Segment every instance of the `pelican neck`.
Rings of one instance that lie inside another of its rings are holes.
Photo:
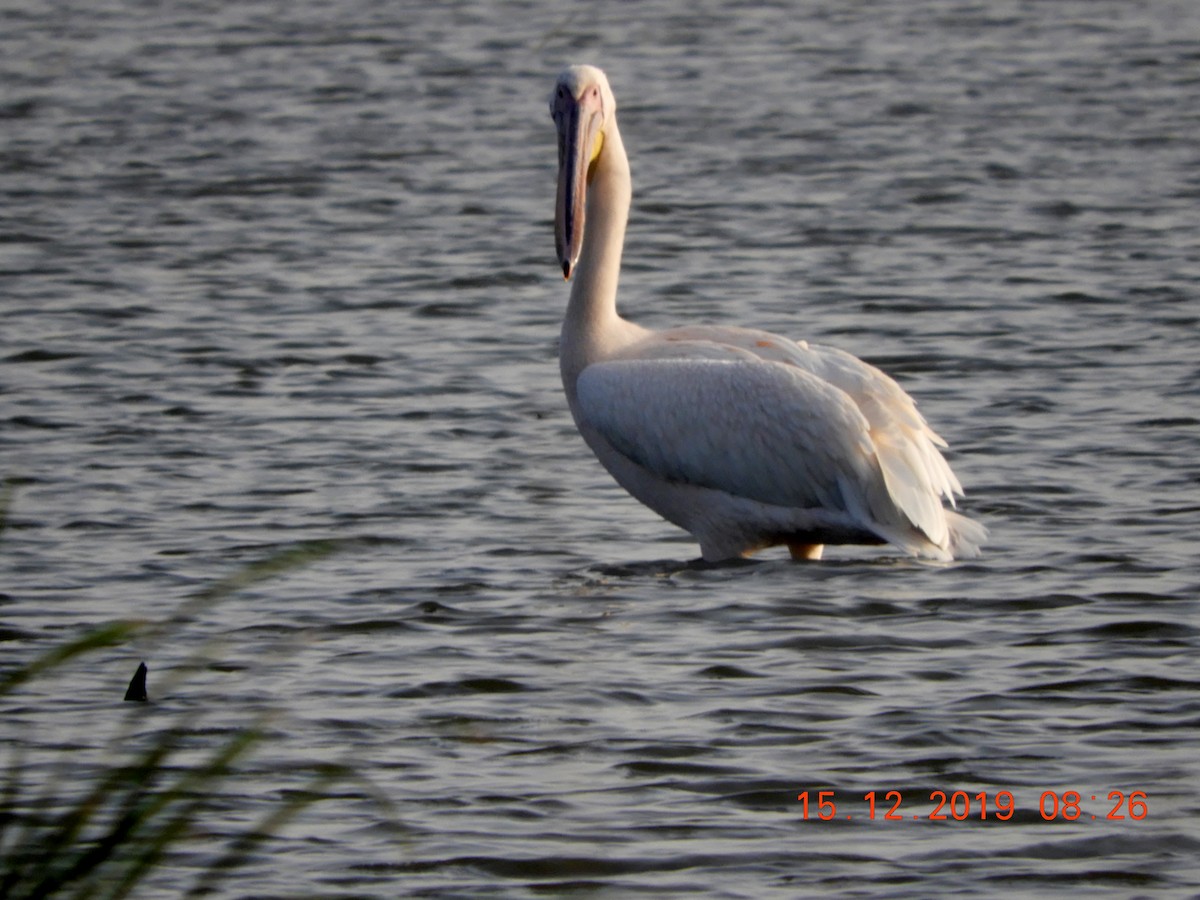
[[[627,156],[614,118],[605,129],[603,149],[596,162],[588,194],[583,243],[575,273],[563,328],[561,349],[564,374],[577,375],[582,368],[603,354],[612,340],[612,332],[619,329],[620,318],[615,306],[625,232],[631,201],[631,178]]]

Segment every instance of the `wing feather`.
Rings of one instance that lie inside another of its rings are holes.
[[[939,546],[945,547],[950,538],[943,498],[954,507],[956,495],[962,495],[962,486],[939,451],[947,444],[927,423],[913,400],[894,380],[880,370],[837,348],[794,341],[760,330],[715,326],[689,326],[659,333],[656,339],[677,345],[689,342],[718,346],[796,368],[843,392],[852,400],[868,423],[868,433],[890,494],[905,516]]]
[[[710,488],[769,504],[850,511],[861,515],[877,505],[882,480],[869,434],[869,422],[843,392],[810,373],[790,365],[768,364],[733,353],[719,358],[657,358],[619,359],[587,366],[577,381],[577,400],[582,419],[620,452],[660,478]]]

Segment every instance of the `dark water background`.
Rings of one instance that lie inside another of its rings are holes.
[[[348,760],[394,804],[398,830],[354,789],[311,810],[224,888],[228,896],[890,896],[1190,896],[1200,892],[1200,681],[1196,536],[1200,528],[1200,7],[1191,2],[868,2],[611,4],[336,2],[74,2],[0,4],[0,473],[16,480],[11,519],[0,545],[0,666],[11,667],[100,621],[167,614],[191,593],[301,540],[337,541],[334,556],[252,586],[159,643],[114,651],[8,700],[0,736],[36,779],[66,779],[108,759],[110,742],[167,728],[181,712],[201,715],[214,740],[273,708],[272,741],[228,783],[204,832],[153,883],[167,897],[209,858],[209,844],[294,788],[312,760]],[[981,561],[935,568],[872,550],[843,550],[806,566],[769,554],[749,565],[699,567],[696,546],[618,491],[575,434],[560,391],[555,346],[566,290],[554,267],[551,225],[555,148],[545,100],[559,67],[575,60],[604,65],[614,85],[636,185],[622,293],[625,313],[651,326],[700,321],[755,325],[844,347],[895,374],[953,446],[952,462],[993,539]],[[1009,821],[928,821],[932,791],[1013,792],[1019,812]],[[1045,822],[1036,809],[1043,790],[1085,796],[1079,820]],[[149,661],[153,704],[130,710],[119,699],[139,658]],[[1147,792],[1144,820],[1107,821],[1109,791]],[[836,790],[838,819],[804,821],[797,793]],[[199,651],[215,662],[183,684],[169,674]],[[903,791],[906,821],[881,820],[887,790]],[[880,818],[867,822],[864,793],[880,795]]]

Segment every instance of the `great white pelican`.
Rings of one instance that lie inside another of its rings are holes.
[[[746,328],[694,325],[654,332],[620,317],[615,305],[631,195],[630,167],[616,119],[616,103],[606,75],[596,67],[578,64],[558,76],[549,107],[557,130],[559,163],[555,217],[556,251],[565,279],[574,278],[561,335],[560,366],[567,399],[580,434],[615,480],[639,501],[696,537],[705,561],[725,560],[783,543],[795,558],[819,559],[825,544],[891,544],[910,555],[943,560],[977,555],[987,529],[950,509],[962,487],[938,449],[947,445],[928,425],[911,399],[888,375],[843,351]]]

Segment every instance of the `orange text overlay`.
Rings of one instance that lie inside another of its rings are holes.
[[[834,790],[801,791],[797,796],[805,820],[859,819],[889,821],[920,820],[1011,820],[1019,811],[1017,798],[1012,791],[982,792],[932,790],[926,798],[923,792],[917,797],[906,796],[899,790],[872,791],[859,795],[840,795]],[[1035,804],[1020,807],[1020,811],[1035,810],[1045,821],[1142,820],[1149,815],[1148,798],[1144,791],[1112,791],[1086,795],[1074,790],[1057,791],[1047,790],[1041,792]]]

